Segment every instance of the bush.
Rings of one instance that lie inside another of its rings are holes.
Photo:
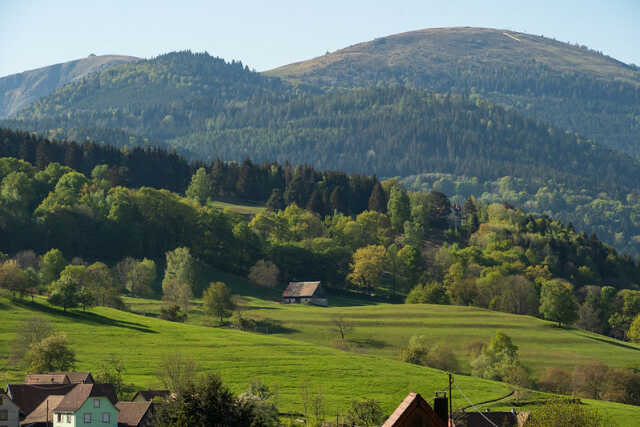
[[[245,331],[255,331],[257,327],[257,322],[253,319],[244,317],[241,312],[235,311],[231,318],[231,324],[233,328]]]
[[[359,401],[353,401],[346,417],[345,422],[347,425],[360,426],[379,426],[385,422],[385,415],[380,405],[376,400],[370,399],[363,399]]]
[[[558,367],[548,367],[540,378],[537,383],[540,390],[553,393],[566,394],[570,394],[572,390],[572,377],[570,373]]]
[[[459,362],[450,347],[444,344],[437,344],[433,345],[429,348],[429,343],[427,337],[423,336],[413,336],[410,340],[409,345],[401,351],[400,359],[406,362],[435,368],[452,372],[457,372],[459,369]]]
[[[556,401],[548,403],[537,408],[533,411],[526,425],[528,427],[553,427],[557,426],[570,427],[606,427],[612,425],[610,421],[598,412],[597,410],[584,407],[578,403],[574,403],[569,401]]]
[[[172,305],[162,308],[159,316],[161,319],[176,322],[184,322],[187,317],[186,313],[180,313],[180,307],[177,305]]]
[[[431,282],[424,285],[420,284],[416,285],[410,292],[406,298],[405,303],[410,304],[420,303],[429,304],[450,304],[450,299],[444,286],[437,282]]]

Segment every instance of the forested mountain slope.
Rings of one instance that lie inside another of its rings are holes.
[[[147,144],[151,141],[161,145],[164,140],[190,133],[193,129],[207,125],[227,108],[246,104],[252,98],[286,92],[286,86],[278,79],[268,78],[250,70],[239,62],[228,63],[205,53],[197,54],[185,51],[171,53],[152,59],[112,68],[65,87],[36,103],[13,117],[18,120],[6,121],[10,127],[46,132],[50,136],[57,136],[79,141],[90,139],[119,146]]]
[[[136,61],[140,58],[118,55],[91,55],[85,58],[44,67],[0,78],[0,118],[5,118],[19,111],[38,99],[48,95],[65,85],[76,80],[81,79],[92,73],[100,71],[112,66]]]
[[[595,232],[607,242],[628,253],[638,254],[640,227],[637,191],[639,164],[630,157],[593,144],[584,138],[527,118],[518,112],[490,104],[478,95],[444,95],[398,86],[362,89],[333,89],[323,93],[309,88],[293,88],[277,79],[268,78],[249,70],[240,63],[229,63],[205,54],[180,52],[112,68],[64,88],[24,110],[13,119],[0,122],[3,126],[39,132],[48,136],[79,141],[91,140],[116,147],[157,146],[176,151],[192,160],[212,162],[216,158],[239,162],[250,156],[255,162],[306,163],[318,168],[390,177],[434,173],[450,174],[462,180],[476,180],[480,186],[505,178],[524,183],[518,189],[519,197],[507,199],[525,207],[538,200],[538,191],[555,190],[554,202],[532,210],[563,218],[589,233]],[[39,163],[34,145],[31,152],[7,151],[5,155],[17,156]],[[451,196],[465,192],[456,188],[443,191]]]
[[[443,92],[479,93],[493,102],[512,107],[537,119],[591,138],[598,143],[634,154],[640,154],[640,144],[637,136],[640,130],[640,69],[581,46],[572,45],[544,37],[502,30],[464,27],[460,28],[436,28],[393,35],[354,45],[313,59],[284,66],[264,73],[294,82],[316,85],[322,87],[359,87],[383,84],[401,84]]]

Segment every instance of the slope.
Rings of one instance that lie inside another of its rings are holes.
[[[172,52],[155,58],[115,67],[89,76],[83,80],[67,86],[44,98],[14,116],[15,120],[7,121],[9,127],[44,132],[53,137],[58,135],[67,139],[80,141],[90,139],[119,146],[130,145],[148,145],[151,140],[159,146],[167,139],[190,133],[192,129],[211,125],[208,120],[232,105],[242,105],[252,98],[283,91],[285,87],[278,79],[264,77],[235,61],[230,62],[202,53]]]
[[[236,392],[242,391],[250,379],[260,377],[267,385],[279,389],[279,410],[286,412],[302,412],[301,390],[303,385],[322,390],[327,402],[327,414],[343,412],[352,400],[362,397],[369,397],[380,401],[384,410],[389,414],[409,391],[417,390],[427,397],[446,388],[447,377],[443,372],[374,356],[354,355],[338,350],[283,338],[186,324],[178,324],[104,308],[95,309],[86,313],[78,312],[65,313],[40,302],[22,304],[18,306],[4,298],[0,298],[4,326],[0,334],[0,358],[4,361],[8,354],[10,341],[19,322],[35,314],[44,316],[69,337],[78,359],[77,369],[90,371],[113,357],[121,358],[126,368],[124,382],[138,388],[159,386],[155,373],[163,357],[177,349],[196,360],[203,371],[220,373],[224,381]],[[455,383],[475,402],[506,395],[511,387],[501,383],[458,375]],[[640,415],[640,408],[606,402],[587,401],[588,405],[606,412],[621,425],[626,425]],[[24,375],[23,371],[2,366],[10,382],[22,381]],[[540,393],[527,392],[518,404],[549,398]],[[466,402],[458,392],[454,391],[454,408],[466,406]],[[515,401],[501,402],[504,407],[510,407]]]
[[[537,378],[549,367],[559,367],[570,370],[576,365],[599,361],[615,368],[625,368],[636,365],[640,354],[640,346],[576,328],[558,329],[554,323],[529,316],[511,314],[474,307],[424,304],[385,304],[334,295],[329,295],[329,308],[279,303],[280,291],[256,287],[242,277],[213,271],[209,281],[224,281],[239,298],[239,307],[244,317],[255,319],[260,332],[323,346],[333,346],[338,334],[335,330],[334,319],[341,317],[354,328],[345,335],[350,352],[383,357],[398,361],[400,352],[414,335],[424,335],[435,344],[445,343],[450,346],[460,361],[463,372],[470,373],[468,345],[478,341],[488,342],[496,331],[505,332],[518,345],[522,362],[532,370],[533,376]],[[159,300],[135,298],[126,298],[127,305],[135,313],[155,316],[159,314],[162,304]],[[195,301],[187,322],[196,325],[205,324],[211,320],[203,309],[200,301]]]
[[[118,55],[91,55],[85,58],[44,67],[0,78],[0,118],[9,117],[38,99],[48,95],[65,85],[74,81],[82,79],[91,74],[116,65],[137,61],[140,58]]]
[[[574,132],[578,132],[600,143],[634,154],[640,153],[637,137],[640,125],[636,118],[640,112],[640,70],[583,46],[572,45],[540,36],[495,29],[465,27],[461,28],[434,28],[393,35],[354,45],[323,56],[280,67],[265,73],[270,76],[277,76],[292,82],[328,87],[340,86],[347,87],[375,86],[381,84],[403,84],[443,92],[477,92],[494,102],[517,109],[537,119]]]

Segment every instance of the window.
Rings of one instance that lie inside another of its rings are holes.
[[[0,410],[0,421],[7,421],[8,419],[8,410]]]
[[[100,400],[98,399],[94,399],[93,402],[93,407],[96,408],[100,408]]]
[[[62,422],[62,416],[61,414],[57,414],[57,422]]]
[[[110,414],[108,413],[103,413],[102,416],[102,422],[105,423],[110,423]]]
[[[71,423],[72,421],[71,415],[68,414],[66,417],[66,421],[67,423]]]
[[[90,413],[85,413],[83,417],[84,423],[85,424],[91,424],[92,422],[92,414]]]

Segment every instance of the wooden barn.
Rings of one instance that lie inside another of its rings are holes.
[[[290,282],[288,286],[282,295],[282,302],[289,304],[293,303],[296,304],[304,303],[322,306],[327,306],[328,302],[326,295],[319,281],[315,282]]]

